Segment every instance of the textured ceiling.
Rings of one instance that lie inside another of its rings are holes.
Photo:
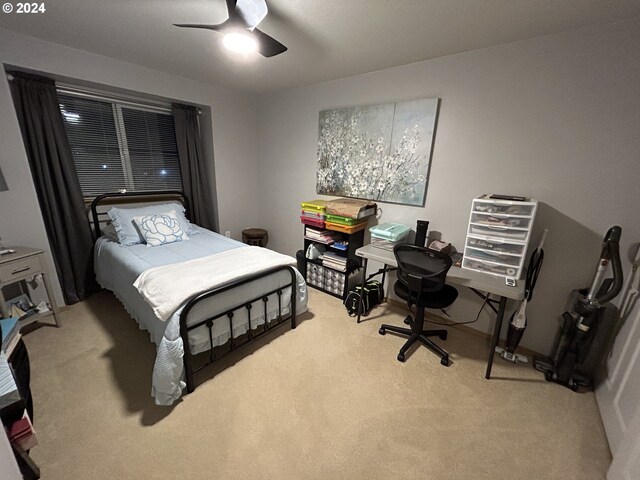
[[[37,14],[0,14],[0,27],[61,44],[212,84],[254,92],[263,92],[299,86],[387,68],[442,56],[549,34],[628,19],[640,16],[640,0],[284,0],[267,0],[270,12],[259,28],[286,45],[290,50],[276,57],[264,58],[256,54],[243,57],[234,56],[222,50],[220,33],[202,30],[179,29],[171,23],[219,23],[227,17],[225,0],[45,0],[46,12]]]

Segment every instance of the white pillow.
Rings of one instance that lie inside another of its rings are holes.
[[[133,220],[140,233],[144,238],[148,246],[157,246],[189,239],[188,235],[182,229],[176,212],[173,210],[160,214],[152,214],[133,217]]]
[[[101,227],[101,231],[102,235],[115,242],[119,241],[115,227],[112,223],[108,223],[107,225],[102,228]]]
[[[168,211],[172,210],[176,212],[182,230],[189,235],[193,235],[200,232],[192,228],[184,213],[185,209],[182,204],[175,202],[162,204],[154,204],[143,207],[135,207],[123,208],[113,207],[107,212],[115,228],[118,238],[119,243],[124,246],[144,243],[144,239],[141,235],[133,219],[139,216],[164,214]]]

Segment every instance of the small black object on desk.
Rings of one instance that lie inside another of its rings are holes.
[[[414,239],[414,244],[420,247],[424,247],[426,242],[427,234],[429,223],[429,221],[423,220],[417,220],[415,240]]]

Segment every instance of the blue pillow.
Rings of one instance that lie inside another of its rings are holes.
[[[175,211],[172,210],[167,213],[158,215],[154,214],[134,217],[134,222],[138,227],[148,246],[159,246],[165,244],[172,243],[184,240],[188,240],[188,236],[182,229],[180,225]]]
[[[183,232],[189,235],[200,233],[192,228],[185,216],[185,209],[183,205],[174,201],[172,203],[156,204],[143,207],[125,208],[113,207],[107,212],[116,231],[119,244],[127,246],[145,243],[145,239],[140,233],[134,222],[134,217],[138,216],[167,214],[169,211],[174,210],[177,216],[177,220]]]

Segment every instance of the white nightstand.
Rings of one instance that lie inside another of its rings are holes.
[[[43,280],[50,308],[50,311],[36,314],[26,318],[24,324],[41,320],[52,315],[56,326],[60,327],[56,314],[58,308],[53,295],[43,250],[39,249],[23,247],[12,247],[15,253],[4,254],[0,256],[0,311],[5,318],[10,316],[10,311],[6,305],[6,301],[2,293],[2,287],[11,284],[24,280],[30,280],[37,275],[41,275]]]

